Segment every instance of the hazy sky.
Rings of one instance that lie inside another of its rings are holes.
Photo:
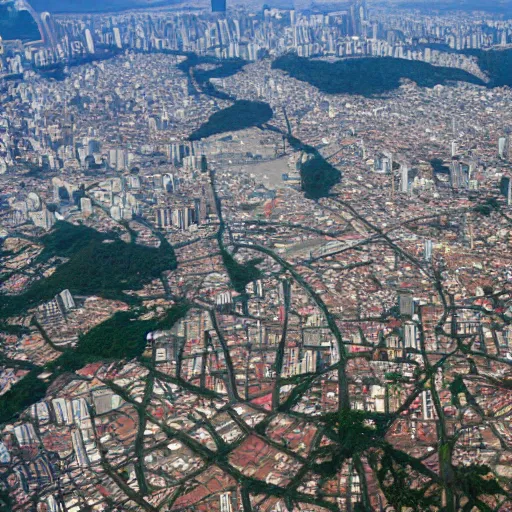
[[[190,6],[205,6],[209,5],[209,0],[194,0],[190,1],[180,0],[28,0],[36,11],[65,12],[95,12],[139,8],[147,6],[184,4]],[[368,5],[384,5],[405,8],[439,9],[444,10],[458,9],[469,10],[482,10],[499,13],[512,13],[512,0],[368,0]],[[305,8],[312,4],[319,5],[325,4],[334,5],[338,3],[345,4],[350,0],[291,0],[248,0],[247,4],[254,7],[266,4],[281,7],[294,5],[300,8]],[[243,4],[245,0],[228,0],[228,4],[235,5]]]

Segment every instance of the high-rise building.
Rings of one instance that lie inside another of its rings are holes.
[[[96,139],[94,139],[90,138],[92,139],[87,139],[87,155],[91,156],[95,154],[95,153],[99,153],[101,149],[101,145],[99,141]]]
[[[128,165],[128,156],[127,151],[119,148],[109,150],[109,161],[110,167],[119,171],[127,170]]]
[[[408,193],[409,187],[409,170],[407,165],[402,165],[401,170],[401,180],[400,189],[401,193]]]
[[[172,210],[169,208],[160,208],[155,211],[156,217],[156,223],[159,228],[169,228],[172,224]]]
[[[295,9],[292,9],[290,12],[290,22],[292,27],[295,26],[296,22],[296,13]]]
[[[501,194],[506,198],[508,206],[512,204],[512,178],[508,177],[502,177],[500,187]]]
[[[468,166],[464,166],[457,160],[453,160],[450,166],[450,182],[453,189],[467,188],[468,184],[468,176],[469,168]]]
[[[400,315],[405,316],[413,316],[414,312],[414,301],[413,296],[409,293],[403,292],[405,293],[400,293],[399,298],[399,307]]]
[[[500,137],[498,143],[498,153],[500,158],[503,159],[508,159],[510,150],[510,142],[509,137]]]
[[[114,27],[113,30],[114,40],[117,47],[117,48],[121,49],[123,45],[122,44],[120,30],[118,27]]]
[[[435,411],[431,390],[426,390],[422,392],[422,405],[423,419],[428,420],[432,420],[435,416]]]
[[[47,231],[48,231],[52,228],[56,221],[55,214],[44,207],[41,211],[29,212],[29,216],[34,224],[38,227],[40,227]]]
[[[404,336],[404,342],[405,348],[410,348],[417,349],[419,348],[418,331],[417,325],[411,322],[406,322],[403,327],[404,331],[403,330]]]
[[[433,244],[432,240],[425,240],[424,245],[424,260],[428,262],[430,262],[432,258],[433,246]]]
[[[87,197],[82,197],[80,200],[80,208],[83,216],[85,217],[89,217],[93,212],[93,208],[91,199]]]
[[[231,493],[224,493],[220,495],[220,504],[221,512],[231,512],[233,511],[231,499]]]
[[[164,188],[167,192],[172,193],[177,191],[178,187],[178,181],[173,174],[168,173],[162,176],[162,188]]]
[[[212,10],[212,12],[226,13],[226,0],[211,0]]]
[[[67,288],[55,297],[55,298],[63,314],[76,307],[74,300],[70,292]]]
[[[208,171],[208,165],[207,158],[205,155],[201,155],[201,172],[205,173],[206,172]]]
[[[89,53],[94,54],[95,52],[95,48],[93,38],[90,29],[86,29],[85,31],[85,35],[87,48]]]
[[[350,7],[350,25],[349,29],[352,36],[359,36],[363,35],[363,27],[365,24],[367,19],[367,15],[366,0],[355,0]]]

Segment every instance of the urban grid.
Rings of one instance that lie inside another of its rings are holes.
[[[106,0],[102,2],[47,0],[0,0],[0,511],[69,512],[477,512],[512,512],[512,3],[479,1],[338,0],[330,2],[233,0]]]

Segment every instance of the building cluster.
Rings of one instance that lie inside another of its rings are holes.
[[[356,56],[383,57],[388,56],[413,60],[420,60],[438,65],[461,68],[473,72],[478,71],[475,61],[461,52],[465,50],[484,49],[496,46],[506,47],[512,44],[512,26],[509,20],[482,17],[481,13],[458,14],[453,16],[423,16],[401,9],[367,8],[365,0],[353,0],[336,11],[325,13],[306,12],[266,7],[258,12],[238,7],[226,11],[225,2],[213,2],[213,13],[160,9],[148,12],[132,11],[111,15],[52,15],[47,12],[37,15],[42,37],[41,41],[23,45],[18,41],[0,41],[0,72],[6,75],[18,75],[29,69],[50,70],[65,64],[75,65],[129,49],[144,53],[165,52],[192,52],[224,59],[238,58],[252,61],[293,51],[303,57],[352,57]]]

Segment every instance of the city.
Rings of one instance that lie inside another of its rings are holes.
[[[483,2],[417,4],[395,0],[263,5],[257,2],[115,0],[101,8],[51,0],[0,1],[0,511],[119,511],[236,512],[512,511],[512,10],[506,2],[492,10]]]

